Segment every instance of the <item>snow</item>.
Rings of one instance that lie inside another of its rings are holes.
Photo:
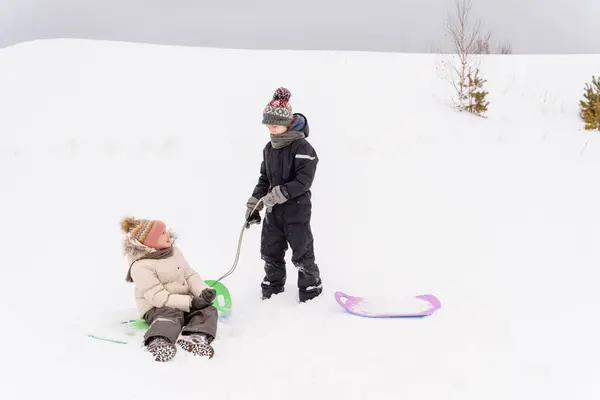
[[[0,241],[3,245],[0,337],[4,346],[0,390],[3,399],[163,399],[167,398],[272,399],[344,398],[349,399],[591,399],[600,397],[597,298],[600,258],[600,191],[596,182],[600,165],[600,134],[583,131],[577,107],[585,83],[600,70],[600,55],[485,57],[481,74],[488,82],[490,109],[487,120],[455,112],[448,104],[451,86],[437,75],[438,55],[301,51],[235,51],[64,39],[23,43],[0,51],[0,161],[2,196]],[[163,219],[180,237],[178,243],[191,264],[206,279],[216,279],[232,266],[247,199],[258,177],[261,150],[269,136],[260,122],[262,109],[278,86],[290,88],[294,110],[309,117],[311,140],[321,159],[313,189],[315,250],[324,280],[324,295],[306,304],[297,304],[296,274],[290,263],[286,292],[264,303],[258,296],[263,267],[259,256],[260,226],[245,231],[238,269],[224,281],[233,295],[233,315],[220,326],[213,360],[198,360],[181,353],[171,363],[155,364],[137,343],[125,345],[95,340],[86,336],[98,327],[135,315],[132,286],[124,281],[127,266],[122,256],[119,219],[125,215]],[[333,299],[336,290],[358,296],[401,297],[433,292],[442,302],[442,309],[426,319],[368,319],[347,314]]]

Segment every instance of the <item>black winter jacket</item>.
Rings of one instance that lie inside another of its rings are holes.
[[[263,149],[263,158],[260,169],[260,177],[252,195],[258,199],[264,196],[274,187],[280,185],[283,193],[288,199],[287,204],[311,204],[311,193],[310,189],[314,179],[317,166],[319,160],[315,150],[305,138],[296,140],[286,147],[278,149],[273,148],[270,141]],[[308,121],[302,114],[294,114],[301,117],[296,119],[303,123],[291,125],[290,131],[301,131],[307,137],[309,133]]]

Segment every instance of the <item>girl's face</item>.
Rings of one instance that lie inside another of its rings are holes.
[[[286,126],[276,125],[267,125],[269,130],[270,134],[277,135],[285,133],[288,129]]]
[[[159,250],[169,248],[172,244],[173,242],[171,233],[165,230],[164,230],[159,237],[157,242],[156,247]]]

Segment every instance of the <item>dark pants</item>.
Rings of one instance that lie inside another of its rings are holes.
[[[286,281],[286,275],[285,254],[289,245],[292,250],[292,261],[298,271],[298,285],[300,301],[305,301],[317,296],[322,292],[322,288],[319,269],[315,261],[313,242],[313,237],[310,225],[311,213],[311,205],[291,204],[284,204],[273,207],[272,212],[265,213],[262,230],[261,241],[261,257],[265,262],[265,276],[261,285],[264,297],[269,297],[273,294],[282,292]]]
[[[209,343],[213,341],[216,336],[218,316],[218,311],[213,305],[200,310],[188,313],[181,310],[167,307],[157,308],[153,308],[144,315],[144,319],[151,325],[144,337],[145,345],[151,337],[164,336],[174,344],[180,333],[183,334],[201,333],[206,335]]]

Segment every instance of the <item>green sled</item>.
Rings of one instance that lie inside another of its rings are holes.
[[[205,280],[205,283],[209,286],[214,285],[213,289],[217,292],[216,297],[212,305],[219,311],[219,317],[225,317],[230,315],[231,311],[232,302],[230,293],[227,287],[222,283],[217,281],[216,285],[214,280]],[[149,324],[143,319],[134,319],[136,320],[123,321],[122,324],[128,324],[134,331],[145,330],[149,329]]]

